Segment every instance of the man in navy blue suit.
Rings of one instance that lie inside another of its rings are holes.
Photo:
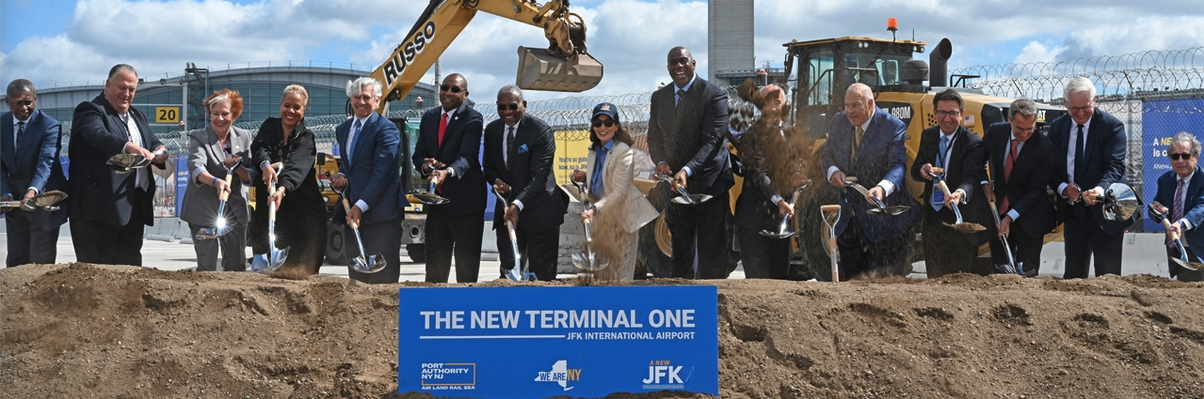
[[[1126,183],[1125,166],[1126,137],[1123,124],[1115,117],[1095,108],[1096,90],[1092,82],[1083,76],[1071,80],[1064,89],[1064,103],[1069,112],[1053,121],[1048,135],[1055,148],[1056,159],[1066,159],[1055,163],[1055,175],[1049,184],[1060,197],[1057,202],[1059,217],[1064,223],[1066,266],[1064,278],[1086,278],[1093,254],[1096,276],[1121,273],[1122,243],[1124,230],[1133,220],[1111,221],[1104,219],[1101,206],[1096,206],[1096,197],[1102,194],[1107,186],[1116,182]]]
[[[347,83],[346,93],[351,100],[354,116],[336,127],[336,139],[343,151],[339,174],[331,178],[332,187],[343,190],[351,206],[349,212],[344,212],[341,207],[336,207],[335,220],[344,220],[349,224],[344,229],[344,237],[355,237],[350,227],[351,222],[358,223],[366,254],[358,254],[358,246],[346,245],[348,258],[359,255],[366,257],[380,253],[386,261],[386,268],[374,274],[365,274],[350,268],[348,277],[358,281],[375,284],[397,283],[400,270],[400,251],[404,206],[399,171],[398,149],[400,134],[395,124],[375,111],[382,95],[382,84],[366,76]]]
[[[51,190],[65,190],[67,181],[63,173],[58,154],[61,147],[60,122],[36,108],[37,93],[31,81],[24,79],[16,79],[7,86],[6,101],[10,111],[0,116],[0,200],[9,201],[16,199],[27,201],[39,194]],[[55,264],[58,237],[61,225],[67,220],[66,210],[47,211],[42,209],[27,211],[17,208],[4,208],[8,239],[6,263],[9,267],[31,263],[42,264]]]
[[[1196,175],[1202,171],[1197,161],[1201,151],[1201,144],[1195,136],[1189,133],[1182,132],[1173,137],[1167,152],[1173,170],[1165,173],[1157,179],[1157,194],[1152,206],[1160,212],[1164,213],[1171,223],[1171,230],[1179,235],[1182,241],[1187,247],[1189,261],[1204,263],[1204,259],[1200,258],[1197,251],[1204,249],[1204,229],[1200,229],[1204,221],[1204,179]],[[1170,275],[1182,281],[1204,281],[1204,271],[1194,271],[1180,266],[1172,261],[1168,261]],[[1179,250],[1173,242],[1168,242],[1168,258],[1179,258]]]
[[[844,280],[865,273],[892,275],[904,275],[909,267],[906,248],[911,230],[921,216],[916,202],[910,195],[904,180],[907,157],[904,145],[906,125],[902,121],[876,106],[870,86],[856,82],[846,91],[844,111],[835,115],[821,157],[821,166],[826,170],[829,183],[840,189],[841,216],[835,227],[840,260],[840,279]],[[911,208],[899,215],[878,215],[867,212],[873,202],[867,197],[846,188],[846,176],[856,176],[859,184],[868,187],[869,195],[884,202],[886,206],[907,205]]]
[[[155,180],[148,168],[141,168],[122,175],[109,167],[106,162],[116,154],[135,154],[150,159],[154,167],[164,169],[168,153],[153,154],[165,147],[153,133],[144,114],[132,106],[138,83],[137,71],[128,64],[119,64],[111,68],[102,93],[92,100],[79,103],[73,112],[73,124],[68,148],[70,181],[67,200],[71,235],[78,262],[142,266],[143,227],[154,225],[153,200],[156,188]]]
[[[983,188],[988,200],[996,202],[1001,220],[999,234],[1007,237],[1016,263],[1022,265],[1027,276],[1036,276],[1039,271],[1044,236],[1054,228],[1056,222],[1055,211],[1049,199],[1046,188],[1053,173],[1058,155],[1054,154],[1054,146],[1045,135],[1035,133],[1038,107],[1031,99],[1017,99],[1009,106],[1008,121],[990,125],[984,137],[987,159],[991,172],[991,186]],[[1005,264],[1007,260],[1001,240],[993,240],[991,245],[994,264]]]
[[[448,204],[427,206],[427,218],[425,224],[426,282],[447,282],[454,252],[457,282],[474,282],[478,280],[483,232],[484,213],[486,206],[486,187],[479,160],[483,127],[483,116],[465,103],[469,94],[467,81],[462,75],[453,73],[447,76],[440,87],[440,105],[423,113],[418,137],[412,159],[414,165],[422,174],[437,181],[439,195],[450,200]]]

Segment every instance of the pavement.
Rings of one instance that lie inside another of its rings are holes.
[[[147,229],[142,252],[145,266],[166,270],[188,270],[196,267],[196,257],[190,239],[185,236],[181,239],[178,232],[182,223],[170,218],[157,219],[155,227]],[[1163,244],[1164,235],[1159,233],[1127,233],[1124,238],[1122,275],[1148,274],[1169,277],[1167,261]],[[490,223],[483,222],[483,242],[489,244],[483,253],[478,281],[490,281],[499,278],[499,265],[496,252],[494,231],[490,229]],[[1061,278],[1064,272],[1063,246],[1061,242],[1052,242],[1045,245],[1042,255],[1041,274]],[[76,262],[69,226],[64,224],[61,229],[58,244],[57,263]],[[411,262],[403,248],[400,281],[425,281],[425,267],[423,263]],[[348,274],[347,266],[325,264],[320,269],[320,274],[347,278]],[[0,252],[7,254],[7,238],[6,223],[0,223]],[[924,261],[913,264],[914,273],[908,277],[925,278]],[[738,267],[728,278],[744,279],[744,272],[742,267]],[[570,274],[560,274],[560,278],[574,277]],[[450,279],[454,280],[455,271],[451,271]],[[251,253],[248,247],[247,256]]]

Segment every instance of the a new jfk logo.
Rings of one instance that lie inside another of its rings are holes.
[[[661,384],[685,384],[680,374],[684,366],[672,366],[668,360],[655,360],[650,362],[648,378],[641,381],[645,384],[650,384],[654,385]],[[686,379],[690,378],[687,375]]]

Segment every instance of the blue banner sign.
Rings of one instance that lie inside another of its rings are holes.
[[[527,398],[566,395],[577,397],[600,397],[617,392],[645,393],[666,390],[680,390],[718,396],[717,290],[715,286],[651,286],[647,287],[496,287],[474,288],[401,288],[399,292],[399,335],[398,392],[427,392],[436,396],[508,398]]]
[[[1181,98],[1179,99],[1153,100],[1143,100],[1142,128],[1141,132],[1143,152],[1141,162],[1143,170],[1142,197],[1146,204],[1153,202],[1157,191],[1157,182],[1159,177],[1173,170],[1167,155],[1171,138],[1180,132],[1188,132],[1203,140],[1201,128],[1204,124],[1204,114],[1193,112],[1180,112],[1179,110],[1201,109],[1204,105],[1204,98]],[[1164,227],[1146,216],[1143,223],[1144,232],[1165,232]],[[1145,213],[1143,208],[1140,212]]]
[[[178,217],[181,213],[183,201],[187,191],[191,177],[191,172],[188,168],[187,161],[188,161],[187,157],[176,157],[175,174],[175,187],[176,185],[175,198],[176,202],[175,207],[175,215]]]

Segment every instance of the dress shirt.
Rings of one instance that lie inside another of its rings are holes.
[[[884,188],[884,198],[892,194],[895,188],[894,184],[888,180],[884,179],[876,185]],[[867,121],[860,125],[863,134],[868,133],[875,111],[871,109]],[[833,173],[840,169],[834,165],[827,171],[826,177],[830,181]],[[850,163],[854,160],[850,159]]]
[[[1188,177],[1181,178],[1176,175],[1176,184],[1178,184],[1178,180],[1183,180],[1184,189],[1178,200],[1186,209],[1188,205],[1187,196],[1187,187],[1190,187],[1191,180],[1194,176],[1194,168],[1193,171]],[[1179,210],[1185,216],[1178,221],[1185,231],[1194,229],[1194,227],[1192,223],[1186,219],[1187,211],[1188,209]],[[1167,212],[1168,216],[1173,213],[1173,209]]]
[[[516,138],[521,123],[521,119],[512,126],[503,124],[502,140],[503,158],[504,163],[507,169],[509,168],[508,160],[509,152],[509,142],[508,138],[510,129],[513,129]],[[518,207],[520,213],[523,209],[522,201],[516,198],[512,204]],[[516,189],[511,183],[511,190]]]
[[[1077,183],[1075,175],[1074,177],[1076,159],[1075,158],[1076,147],[1077,143],[1078,123],[1071,118],[1070,134],[1068,143],[1067,168],[1068,182],[1061,183],[1058,188],[1058,195],[1067,198],[1063,193],[1066,187],[1072,182]],[[1088,121],[1082,124],[1083,128],[1084,155],[1086,155],[1088,134],[1091,120],[1089,118]]]

